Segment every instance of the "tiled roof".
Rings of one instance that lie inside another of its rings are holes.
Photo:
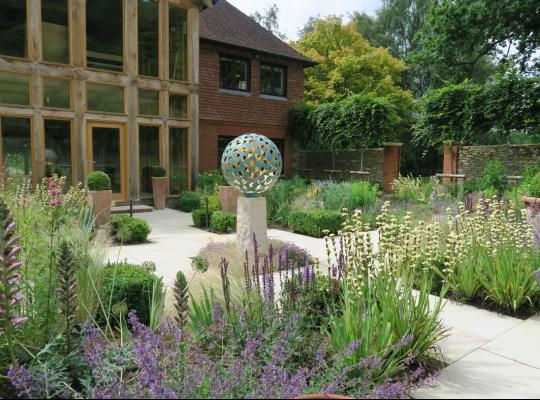
[[[307,66],[314,65],[313,61],[295,50],[290,46],[275,36],[241,11],[225,0],[218,0],[214,6],[201,12],[200,29],[200,38],[239,47],[250,49],[299,61]]]

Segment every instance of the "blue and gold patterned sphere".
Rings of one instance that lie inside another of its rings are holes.
[[[248,133],[232,140],[226,148],[222,156],[221,165],[224,176],[230,185],[238,189],[244,197],[256,197],[268,190],[276,183],[280,176],[282,169],[282,157],[276,145],[269,139],[265,136],[253,133]]]

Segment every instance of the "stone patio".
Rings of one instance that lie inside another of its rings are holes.
[[[540,317],[536,316],[525,321],[478,309],[470,306],[447,302],[442,313],[443,324],[449,329],[449,337],[441,342],[440,346],[448,366],[435,386],[417,391],[414,398],[540,398]],[[230,241],[236,239],[234,234],[218,235],[192,227],[191,214],[168,210],[139,214],[135,217],[147,220],[153,226],[149,244],[118,247],[111,247],[108,258],[112,261],[126,259],[134,264],[152,260],[157,266],[156,273],[164,278],[164,283],[171,285],[177,271],[182,270],[188,275],[192,275],[191,260],[207,243]],[[323,261],[326,259],[324,240],[275,229],[270,229],[268,233],[270,238],[291,242],[306,249]]]

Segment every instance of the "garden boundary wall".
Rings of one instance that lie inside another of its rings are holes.
[[[318,179],[347,180],[364,180],[381,184],[386,192],[390,192],[393,180],[399,176],[401,160],[401,143],[386,143],[380,148],[332,150],[310,150],[300,151],[295,154],[293,166],[295,173],[303,178]]]
[[[484,169],[488,162],[499,160],[506,166],[506,175],[509,180],[520,180],[526,168],[531,165],[540,165],[540,144],[497,145],[467,146],[461,146],[446,144],[444,150],[443,175],[464,175],[466,181],[475,181],[479,179],[483,176]]]

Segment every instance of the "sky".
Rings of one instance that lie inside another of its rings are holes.
[[[227,0],[246,14],[250,15],[256,11],[260,11],[269,7],[275,3],[279,8],[279,17],[280,29],[290,40],[294,40],[298,39],[298,32],[308,20],[310,16],[343,15],[345,18],[350,13],[354,11],[362,11],[374,16],[376,10],[381,4],[381,0]]]

